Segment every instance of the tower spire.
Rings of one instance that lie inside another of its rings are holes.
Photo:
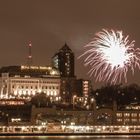
[[[29,69],[32,64],[32,45],[31,40],[28,45],[28,53],[27,64],[29,67]]]

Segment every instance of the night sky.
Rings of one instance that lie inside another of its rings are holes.
[[[126,35],[129,34],[131,40],[136,40],[135,46],[138,47],[140,46],[140,0],[0,0],[0,66],[7,65],[17,65],[26,64],[28,50],[27,47],[29,42],[31,40],[33,48],[32,47],[33,63],[35,65],[51,65],[51,57],[63,46],[66,41],[75,54],[76,58],[76,75],[80,78],[90,78],[87,76],[88,68],[83,67],[83,60],[77,60],[77,56],[79,56],[83,51],[83,46],[87,43],[93,38],[95,33],[99,31],[103,28],[119,30],[123,30]],[[139,72],[137,69],[134,76],[128,74],[128,83],[140,83]],[[95,84],[93,76],[91,78],[95,87],[101,84],[97,83]]]

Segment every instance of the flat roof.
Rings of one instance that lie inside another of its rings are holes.
[[[11,77],[17,75],[21,76],[22,77],[26,76],[35,77],[59,77],[60,75],[59,71],[55,68],[48,66],[49,67],[45,66],[32,66],[23,65],[19,66],[5,66],[0,68],[0,74],[5,73],[9,73],[9,77],[10,75]]]

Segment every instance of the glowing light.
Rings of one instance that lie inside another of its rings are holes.
[[[32,47],[32,45],[33,44],[29,43],[29,47]]]
[[[38,92],[41,93],[43,91],[40,89],[38,89]]]
[[[127,75],[126,77],[129,68],[133,75],[134,73],[134,68],[138,67],[139,70],[140,68],[140,48],[134,48],[134,40],[130,42],[128,39],[129,36],[127,35],[126,37],[124,36],[122,31],[107,30],[103,29],[103,30],[99,32],[96,34],[94,39],[85,46],[85,48],[89,48],[78,58],[80,58],[87,55],[86,59],[84,60],[85,66],[89,66],[91,68],[89,72],[90,76],[94,75],[96,77],[96,81],[102,82],[100,81],[106,81],[111,83],[114,84],[118,82],[119,84],[123,79],[126,83],[127,81]]]
[[[33,69],[34,70],[51,70],[52,68],[51,67],[41,66],[29,66],[31,67],[24,65],[22,65],[21,68],[21,70]],[[33,56],[28,56],[31,57]]]
[[[32,58],[31,54],[30,56],[29,54],[28,58]]]

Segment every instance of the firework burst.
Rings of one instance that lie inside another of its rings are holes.
[[[140,70],[140,48],[136,48],[135,50],[134,45],[135,41],[129,41],[129,36],[124,36],[122,31],[107,30],[103,29],[103,30],[97,33],[91,42],[90,42],[85,46],[86,50],[79,58],[86,56],[84,63],[85,66],[89,66],[90,68],[89,72],[90,76],[94,75],[97,82],[98,81],[104,81],[112,83],[112,84],[119,83],[123,80],[126,82],[127,82],[127,73],[130,68],[131,71],[133,75],[135,67],[138,67]]]

